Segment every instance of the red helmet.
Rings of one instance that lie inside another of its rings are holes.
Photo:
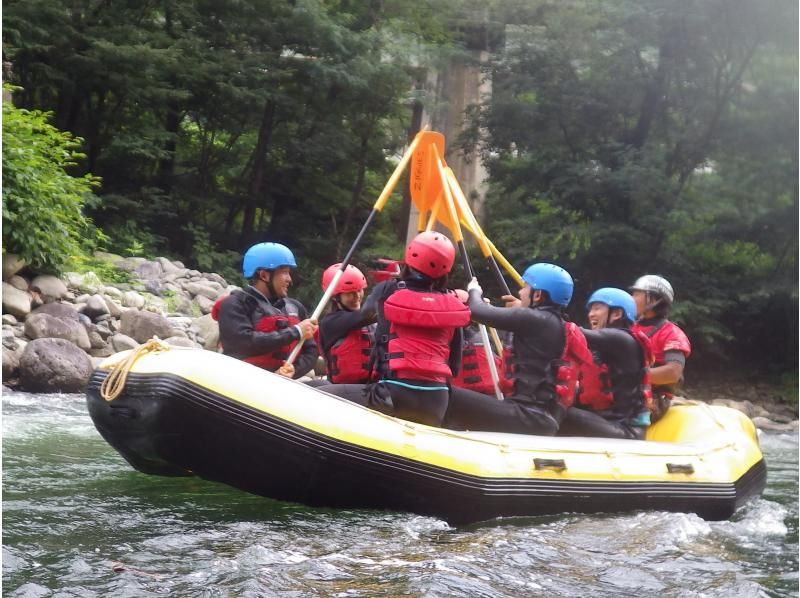
[[[375,265],[382,268],[379,270],[369,270],[368,272],[376,284],[393,278],[398,278],[401,273],[401,268],[402,262],[386,258],[379,258],[374,261]]]
[[[431,231],[427,231],[418,234],[409,244],[406,250],[405,257],[406,265],[432,278],[438,278],[450,272],[455,261],[455,249],[451,241],[442,233]]]
[[[351,265],[348,265],[339,280],[337,286],[334,291],[333,295],[361,290],[367,288],[367,282],[363,273],[357,268]],[[340,269],[341,263],[337,263],[330,266],[324,271],[321,282],[323,291],[326,291],[338,270]]]

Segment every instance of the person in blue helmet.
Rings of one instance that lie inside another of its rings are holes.
[[[578,389],[578,374],[581,363],[592,360],[584,337],[577,325],[567,321],[564,311],[572,298],[573,282],[568,272],[555,264],[535,263],[526,269],[522,277],[526,284],[520,291],[518,299],[508,302],[506,307],[496,307],[486,304],[482,298],[482,289],[474,278],[469,284],[469,305],[473,320],[513,334],[511,357],[511,375],[513,383],[511,394],[502,401],[465,389],[453,388],[444,426],[451,429],[491,431],[545,435],[554,435],[573,403]]]
[[[589,329],[583,331],[593,356],[593,362],[581,367],[581,384],[574,406],[568,413],[559,430],[559,435],[601,437],[631,439],[642,439],[650,420],[651,393],[649,371],[653,358],[649,340],[643,333],[631,330],[636,318],[635,300],[623,289],[607,287],[596,290],[587,301]]]
[[[309,319],[307,309],[298,301],[287,296],[292,283],[291,270],[296,267],[295,255],[285,246],[279,243],[263,242],[250,247],[244,255],[243,274],[249,284],[240,291],[236,291],[219,302],[212,312],[218,320],[223,353],[288,377],[299,378],[309,372],[317,361],[318,353],[316,342],[305,342],[294,364],[288,365],[284,363],[292,349],[299,340],[311,341],[317,329],[317,321]]]

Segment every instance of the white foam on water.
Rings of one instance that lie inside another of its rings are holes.
[[[713,524],[716,531],[736,538],[740,541],[745,540],[750,542],[757,543],[761,540],[785,537],[789,531],[784,519],[788,516],[788,509],[782,505],[768,500],[759,498],[748,503],[737,515],[742,517],[734,520],[718,522]]]

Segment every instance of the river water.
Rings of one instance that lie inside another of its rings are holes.
[[[693,515],[652,512],[597,516],[571,514],[496,521],[454,529],[440,520],[403,513],[317,509],[273,501],[193,478],[162,478],[136,473],[95,431],[81,395],[34,395],[6,391],[2,398],[3,513],[2,596],[75,596],[323,596],[346,597],[401,596],[698,596],[798,596],[798,435],[762,434],[761,441],[770,471],[765,495],[738,511],[729,522],[707,522]]]

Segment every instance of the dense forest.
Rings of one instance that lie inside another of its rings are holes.
[[[13,105],[3,103],[3,250],[23,255],[37,267],[59,271],[98,248],[126,255],[168,256],[236,282],[242,252],[255,241],[274,240],[291,246],[299,259],[296,295],[313,305],[319,295],[319,272],[346,251],[415,129],[436,98],[425,81],[460,55],[474,30],[492,31],[495,39],[483,68],[493,90],[465,112],[463,135],[446,141],[470,159],[482,159],[490,174],[484,224],[489,236],[519,270],[534,260],[556,261],[572,272],[577,284],[572,317],[583,320],[583,302],[594,287],[626,285],[645,272],[664,274],[677,290],[674,318],[689,331],[695,350],[688,373],[744,371],[796,384],[798,345],[798,6],[795,0],[507,0],[503,1],[305,0],[10,0],[3,4],[3,56],[7,83],[13,84]],[[399,256],[405,237],[408,200],[399,189],[355,256],[359,266],[378,256]]]

